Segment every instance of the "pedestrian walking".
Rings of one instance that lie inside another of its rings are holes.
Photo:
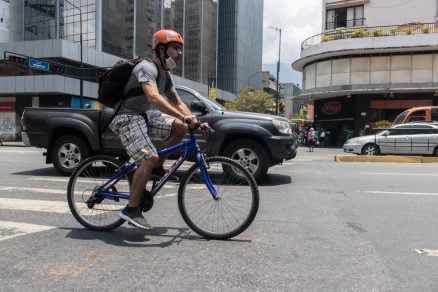
[[[321,148],[324,148],[325,146],[326,137],[326,133],[322,127],[321,130],[321,131],[319,135],[319,142],[320,142],[319,144]]]
[[[315,143],[314,129],[313,128],[309,128],[311,129],[308,132],[307,137],[309,148],[309,152],[313,152]]]

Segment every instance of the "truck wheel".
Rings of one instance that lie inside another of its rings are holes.
[[[51,159],[53,163],[55,168],[61,173],[65,175],[70,175],[78,164],[89,156],[90,152],[88,146],[84,143],[82,139],[77,136],[71,135],[67,135],[61,137],[56,140],[52,147],[51,152]]]
[[[246,139],[242,139],[233,142],[227,146],[223,154],[237,161],[249,170],[257,181],[263,178],[267,172],[269,167],[268,160],[268,156],[265,150],[262,145],[255,141]]]

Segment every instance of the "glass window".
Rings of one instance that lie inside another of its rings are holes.
[[[363,11],[363,5],[360,6],[346,7],[328,10],[326,12],[326,30],[334,29],[341,27],[348,27],[361,26],[364,24]]]
[[[181,89],[177,89],[178,94],[182,100],[186,105],[189,109],[190,107],[192,102],[194,101],[198,101],[199,99],[191,93],[185,90]]]

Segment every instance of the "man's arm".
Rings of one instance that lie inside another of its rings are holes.
[[[190,116],[193,115],[189,109],[176,92],[171,92],[170,95],[169,103],[175,107],[186,116]]]
[[[186,110],[182,111],[179,106],[175,106],[171,103],[159,93],[157,86],[155,82],[150,81],[150,82],[142,82],[142,88],[150,104],[151,104],[157,108],[161,111],[178,119],[183,120],[185,116],[191,115],[190,110],[186,115]]]

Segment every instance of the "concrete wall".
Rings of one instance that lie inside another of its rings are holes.
[[[438,4],[436,0],[417,0],[413,1],[393,0],[323,0],[322,27],[322,32],[325,28],[326,10],[341,7],[348,7],[360,5],[364,5],[364,10],[365,26],[378,26],[395,25],[415,22],[432,23],[438,20],[437,15],[437,6]]]
[[[78,62],[80,61],[80,45],[76,43],[72,43],[61,39],[55,39],[51,40],[24,41],[16,42],[0,43],[0,53],[2,56],[4,51],[7,51],[37,58],[42,58],[59,57],[69,59]],[[115,56],[89,48],[83,47],[83,63],[99,67],[107,67],[111,66],[122,58]]]
[[[438,54],[414,54],[412,55],[374,56],[366,57],[346,58],[323,61],[314,63],[304,68],[304,90],[324,87],[346,85],[371,84],[384,84],[425,83],[438,82]]]
[[[372,0],[364,6],[365,26],[381,26],[399,24],[418,22],[427,23],[435,23],[437,7],[437,0],[417,0],[413,1],[391,0]]]

